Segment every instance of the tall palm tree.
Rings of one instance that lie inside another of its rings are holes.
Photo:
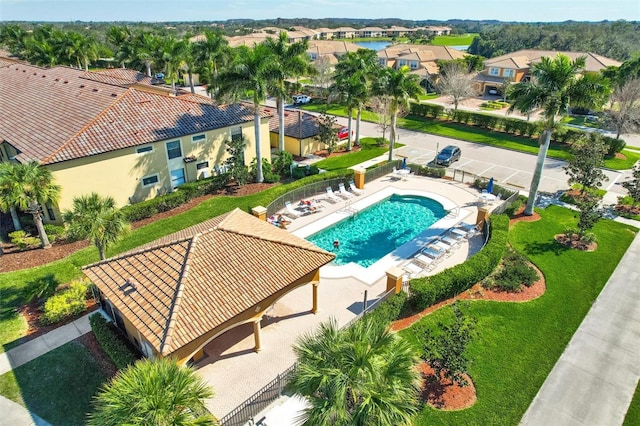
[[[162,50],[163,52],[162,59],[165,64],[166,73],[166,77],[172,84],[173,91],[176,92],[176,83],[179,78],[179,72],[184,62],[184,58],[188,54],[186,44],[184,40],[179,40],[170,35],[162,39]]]
[[[254,124],[256,151],[257,182],[263,182],[262,160],[260,127],[260,105],[266,98],[268,91],[272,86],[272,82],[277,80],[280,75],[280,70],[271,50],[266,44],[260,43],[251,49],[245,46],[240,46],[235,49],[235,56],[231,63],[219,74],[219,87],[218,100],[230,97],[236,100],[241,97],[250,94],[253,100],[254,114]]]
[[[372,82],[375,80],[378,69],[377,62],[378,59],[375,51],[368,49],[359,49],[355,52],[349,52],[342,57],[336,67],[335,72],[336,87],[347,105],[347,111],[349,113],[349,132],[347,149],[350,150],[351,144],[351,116],[354,109],[356,112],[356,143],[359,143],[360,137],[360,126],[362,109],[370,98],[372,93]]]
[[[11,163],[0,162],[0,211],[9,211],[13,222],[14,230],[21,230],[22,228],[15,206],[10,201],[10,196],[13,184],[11,176],[12,167],[13,167]]]
[[[3,198],[2,204],[6,206],[12,206],[32,214],[41,241],[42,247],[46,249],[52,247],[44,229],[41,213],[41,205],[49,203],[54,204],[58,202],[60,195],[61,187],[55,183],[51,172],[34,161],[26,164],[11,164],[11,167],[3,173],[3,180],[5,183],[1,185],[2,189],[0,194]]]
[[[540,137],[540,146],[535,169],[531,182],[528,200],[523,214],[529,215],[533,214],[535,202],[552,133],[558,125],[557,117],[568,113],[570,105],[588,107],[600,106],[604,96],[608,93],[608,87],[602,80],[598,81],[592,78],[582,78],[581,72],[585,69],[586,57],[578,57],[574,61],[565,55],[559,54],[554,58],[542,57],[540,62],[533,64],[531,71],[531,80],[509,85],[508,96],[513,102],[509,108],[510,112],[517,110],[526,114],[536,109],[542,109],[542,122],[544,130]]]
[[[117,208],[114,199],[109,196],[103,198],[98,194],[94,192],[89,195],[74,197],[72,210],[63,212],[63,219],[68,225],[68,233],[73,236],[80,239],[88,238],[94,243],[99,252],[101,261],[106,259],[105,253],[109,245],[117,241],[122,235],[128,231],[129,225],[125,219],[122,211]]]
[[[134,37],[129,28],[125,26],[111,26],[108,30],[106,35],[107,41],[111,46],[113,48],[115,60],[120,64],[122,68],[126,68],[126,64],[132,61],[135,55]]]
[[[415,98],[424,93],[424,89],[420,86],[420,76],[410,73],[409,67],[403,67],[397,70],[392,68],[383,68],[379,74],[379,79],[375,82],[374,91],[377,95],[386,96],[390,98],[389,108],[391,117],[390,132],[389,154],[388,158],[391,162],[393,159],[393,152],[396,139],[396,130],[398,114],[402,111],[408,109],[410,105],[410,100]]]
[[[141,360],[121,371],[108,383],[94,399],[95,411],[89,415],[89,424],[102,426],[137,425],[163,426],[168,425],[213,425],[218,424],[205,407],[204,400],[213,396],[213,392],[191,368],[177,365],[176,361],[169,359],[159,359],[155,360]]]
[[[196,63],[200,69],[200,73],[203,74],[207,81],[207,90],[213,99],[216,95],[218,88],[217,77],[218,79],[218,70],[220,65],[225,63],[230,56],[228,42],[221,32],[208,31],[204,31],[204,39],[195,43],[194,52]]]
[[[273,54],[279,68],[279,74],[277,80],[273,82],[273,86],[271,93],[277,96],[278,100],[279,126],[279,150],[284,152],[284,109],[287,92],[285,88],[285,81],[287,78],[298,77],[312,73],[314,70],[310,65],[306,52],[308,48],[308,42],[304,40],[289,45],[287,33],[281,30],[277,39],[267,38],[265,43]]]
[[[407,341],[391,334],[385,326],[370,320],[366,317],[349,328],[340,330],[334,318],[320,325],[317,332],[300,337],[293,348],[298,360],[298,365],[289,384],[291,390],[306,397],[311,405],[301,416],[306,425],[378,425],[385,426],[410,424],[411,418],[416,411],[419,380],[416,355]]]

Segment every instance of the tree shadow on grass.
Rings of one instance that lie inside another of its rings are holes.
[[[571,249],[553,240],[550,241],[536,242],[525,243],[525,252],[530,255],[540,255],[551,252],[558,256]]]

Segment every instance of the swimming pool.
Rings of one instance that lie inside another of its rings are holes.
[[[376,204],[313,235],[305,238],[319,247],[336,254],[335,265],[341,265],[353,262],[366,268],[428,228],[447,214],[441,203],[429,198],[415,195],[394,195]],[[333,248],[335,239],[339,241],[340,245],[338,249]]]

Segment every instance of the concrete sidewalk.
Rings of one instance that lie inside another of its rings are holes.
[[[0,375],[26,363],[83,335],[91,330],[88,318],[92,313],[82,316],[74,321],[18,346],[0,355]]]
[[[637,265],[640,264],[640,236],[636,236],[629,248],[546,380],[522,419],[520,425],[622,425],[640,376],[640,289],[637,285],[640,275]]]

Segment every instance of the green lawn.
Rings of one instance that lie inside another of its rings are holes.
[[[431,44],[436,45],[453,46],[457,46],[470,45],[478,34],[476,33],[469,33],[471,34],[457,35],[450,35],[436,36],[431,42]]]
[[[640,382],[637,387],[632,401],[626,414],[625,419],[622,426],[635,426],[640,425]]]
[[[313,164],[317,167],[328,171],[337,170],[348,168],[381,155],[388,151],[388,146],[378,146],[374,138],[364,138],[360,140],[362,149],[360,151],[336,157],[329,158]],[[404,146],[400,144],[396,144],[396,148]]]
[[[634,237],[633,228],[608,220],[599,221],[594,230],[598,237],[598,250],[588,253],[564,248],[554,241],[553,236],[576,224],[572,211],[553,206],[541,212],[542,220],[537,222],[519,223],[510,232],[509,241],[518,250],[526,254],[543,272],[546,278],[547,291],[541,298],[525,303],[506,303],[482,301],[470,302],[465,310],[478,320],[478,336],[471,345],[469,351],[474,361],[470,369],[470,374],[476,386],[478,401],[472,408],[456,412],[443,412],[427,407],[416,417],[415,425],[517,425],[539,389]],[[416,326],[401,332],[417,343],[417,336],[412,335],[413,331],[425,326],[432,326],[445,315],[451,315],[449,307],[426,317]]]
[[[70,342],[5,374],[0,377],[0,394],[26,407],[39,416],[53,424],[63,426],[82,425],[86,424],[86,415],[91,409],[91,400],[97,389],[106,379],[98,365],[86,348],[77,342]]]

